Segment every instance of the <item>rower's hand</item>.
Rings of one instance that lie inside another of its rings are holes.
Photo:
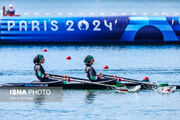
[[[47,73],[45,73],[45,77],[48,78],[49,78],[49,74]]]
[[[100,73],[98,75],[100,78],[104,76],[102,75],[104,74]]]

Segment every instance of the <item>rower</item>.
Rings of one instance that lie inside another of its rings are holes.
[[[36,55],[33,61],[35,65],[34,66],[34,71],[36,76],[40,81],[41,82],[46,82],[59,81],[59,80],[54,79],[50,78],[48,72],[47,74],[41,64],[43,64],[45,60],[44,56],[40,54],[39,54],[37,55]],[[61,81],[60,82],[61,84]]]
[[[10,3],[9,8],[7,11],[7,15],[10,16],[15,16],[15,8],[14,10],[12,3],[11,5]]]
[[[6,11],[5,6],[2,6],[1,16],[7,16],[7,12]]]
[[[111,79],[107,79],[103,78],[103,74],[99,73],[100,74],[96,74],[96,72],[94,68],[92,66],[95,60],[94,60],[93,56],[89,55],[85,57],[84,62],[86,66],[85,69],[85,71],[89,80],[92,82],[103,82],[107,84],[115,84],[118,82],[115,80]]]

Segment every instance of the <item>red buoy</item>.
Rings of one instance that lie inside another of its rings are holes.
[[[144,77],[143,80],[149,80],[149,78],[148,77]]]
[[[102,68],[104,69],[108,69],[110,68],[106,65]]]
[[[47,52],[47,49],[45,48],[41,51],[46,52]]]
[[[71,58],[72,57],[68,56],[67,55],[66,60],[71,60]]]

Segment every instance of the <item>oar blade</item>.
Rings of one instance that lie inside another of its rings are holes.
[[[137,85],[129,88],[125,87],[120,87],[116,89],[116,92],[121,93],[135,92],[137,92],[141,89],[141,85]]]
[[[129,88],[129,92],[136,92],[140,90],[141,89],[141,85],[139,85]]]

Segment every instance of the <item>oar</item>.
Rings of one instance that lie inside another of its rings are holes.
[[[54,78],[63,80],[67,80],[66,79],[78,82],[86,83],[91,84],[103,86],[114,88],[118,88],[116,87],[118,86],[105,84],[98,82],[93,82],[89,81],[86,79],[79,78],[73,77],[69,77],[65,76],[57,75],[50,74],[51,77]],[[113,79],[114,79],[114,78],[113,77]]]
[[[58,83],[63,81],[61,80],[56,80],[58,81],[54,81],[42,82],[32,82],[30,83],[37,84],[45,84]]]
[[[131,78],[118,77],[116,76],[103,74],[104,77],[107,78],[116,78],[117,80],[117,78],[121,80],[119,81],[124,81],[129,82],[142,84],[147,85],[153,86],[157,86],[157,84],[147,82],[143,82],[139,80],[129,79]]]
[[[65,78],[63,80],[72,78],[70,79],[76,79],[84,81],[89,81],[86,79],[80,78],[65,76],[67,75],[59,75],[49,74],[50,77],[55,78],[59,78],[57,79]]]
[[[52,75],[52,74],[49,76],[53,77],[57,79],[69,79],[73,81],[85,83],[90,84],[98,85],[102,86],[109,87],[112,89],[116,89],[117,92],[134,92],[138,91],[141,87],[142,86],[138,85],[130,89],[127,89],[125,85],[124,84],[120,84],[120,86],[116,85],[111,85],[105,84],[98,82],[92,82],[86,80],[86,79],[71,77],[56,75]]]
[[[104,77],[109,78],[117,78],[121,80],[119,81],[125,81],[129,82],[136,83],[143,85],[147,85],[148,86],[144,86],[149,89],[149,85],[150,86],[157,89],[165,86],[166,88],[168,86],[170,88],[168,88],[170,91],[171,92],[175,91],[176,89],[180,89],[180,85],[168,85],[167,83],[155,84],[156,83],[143,82],[139,80],[130,79],[130,78],[119,77],[111,75],[104,75]],[[152,89],[151,87],[150,89]]]

